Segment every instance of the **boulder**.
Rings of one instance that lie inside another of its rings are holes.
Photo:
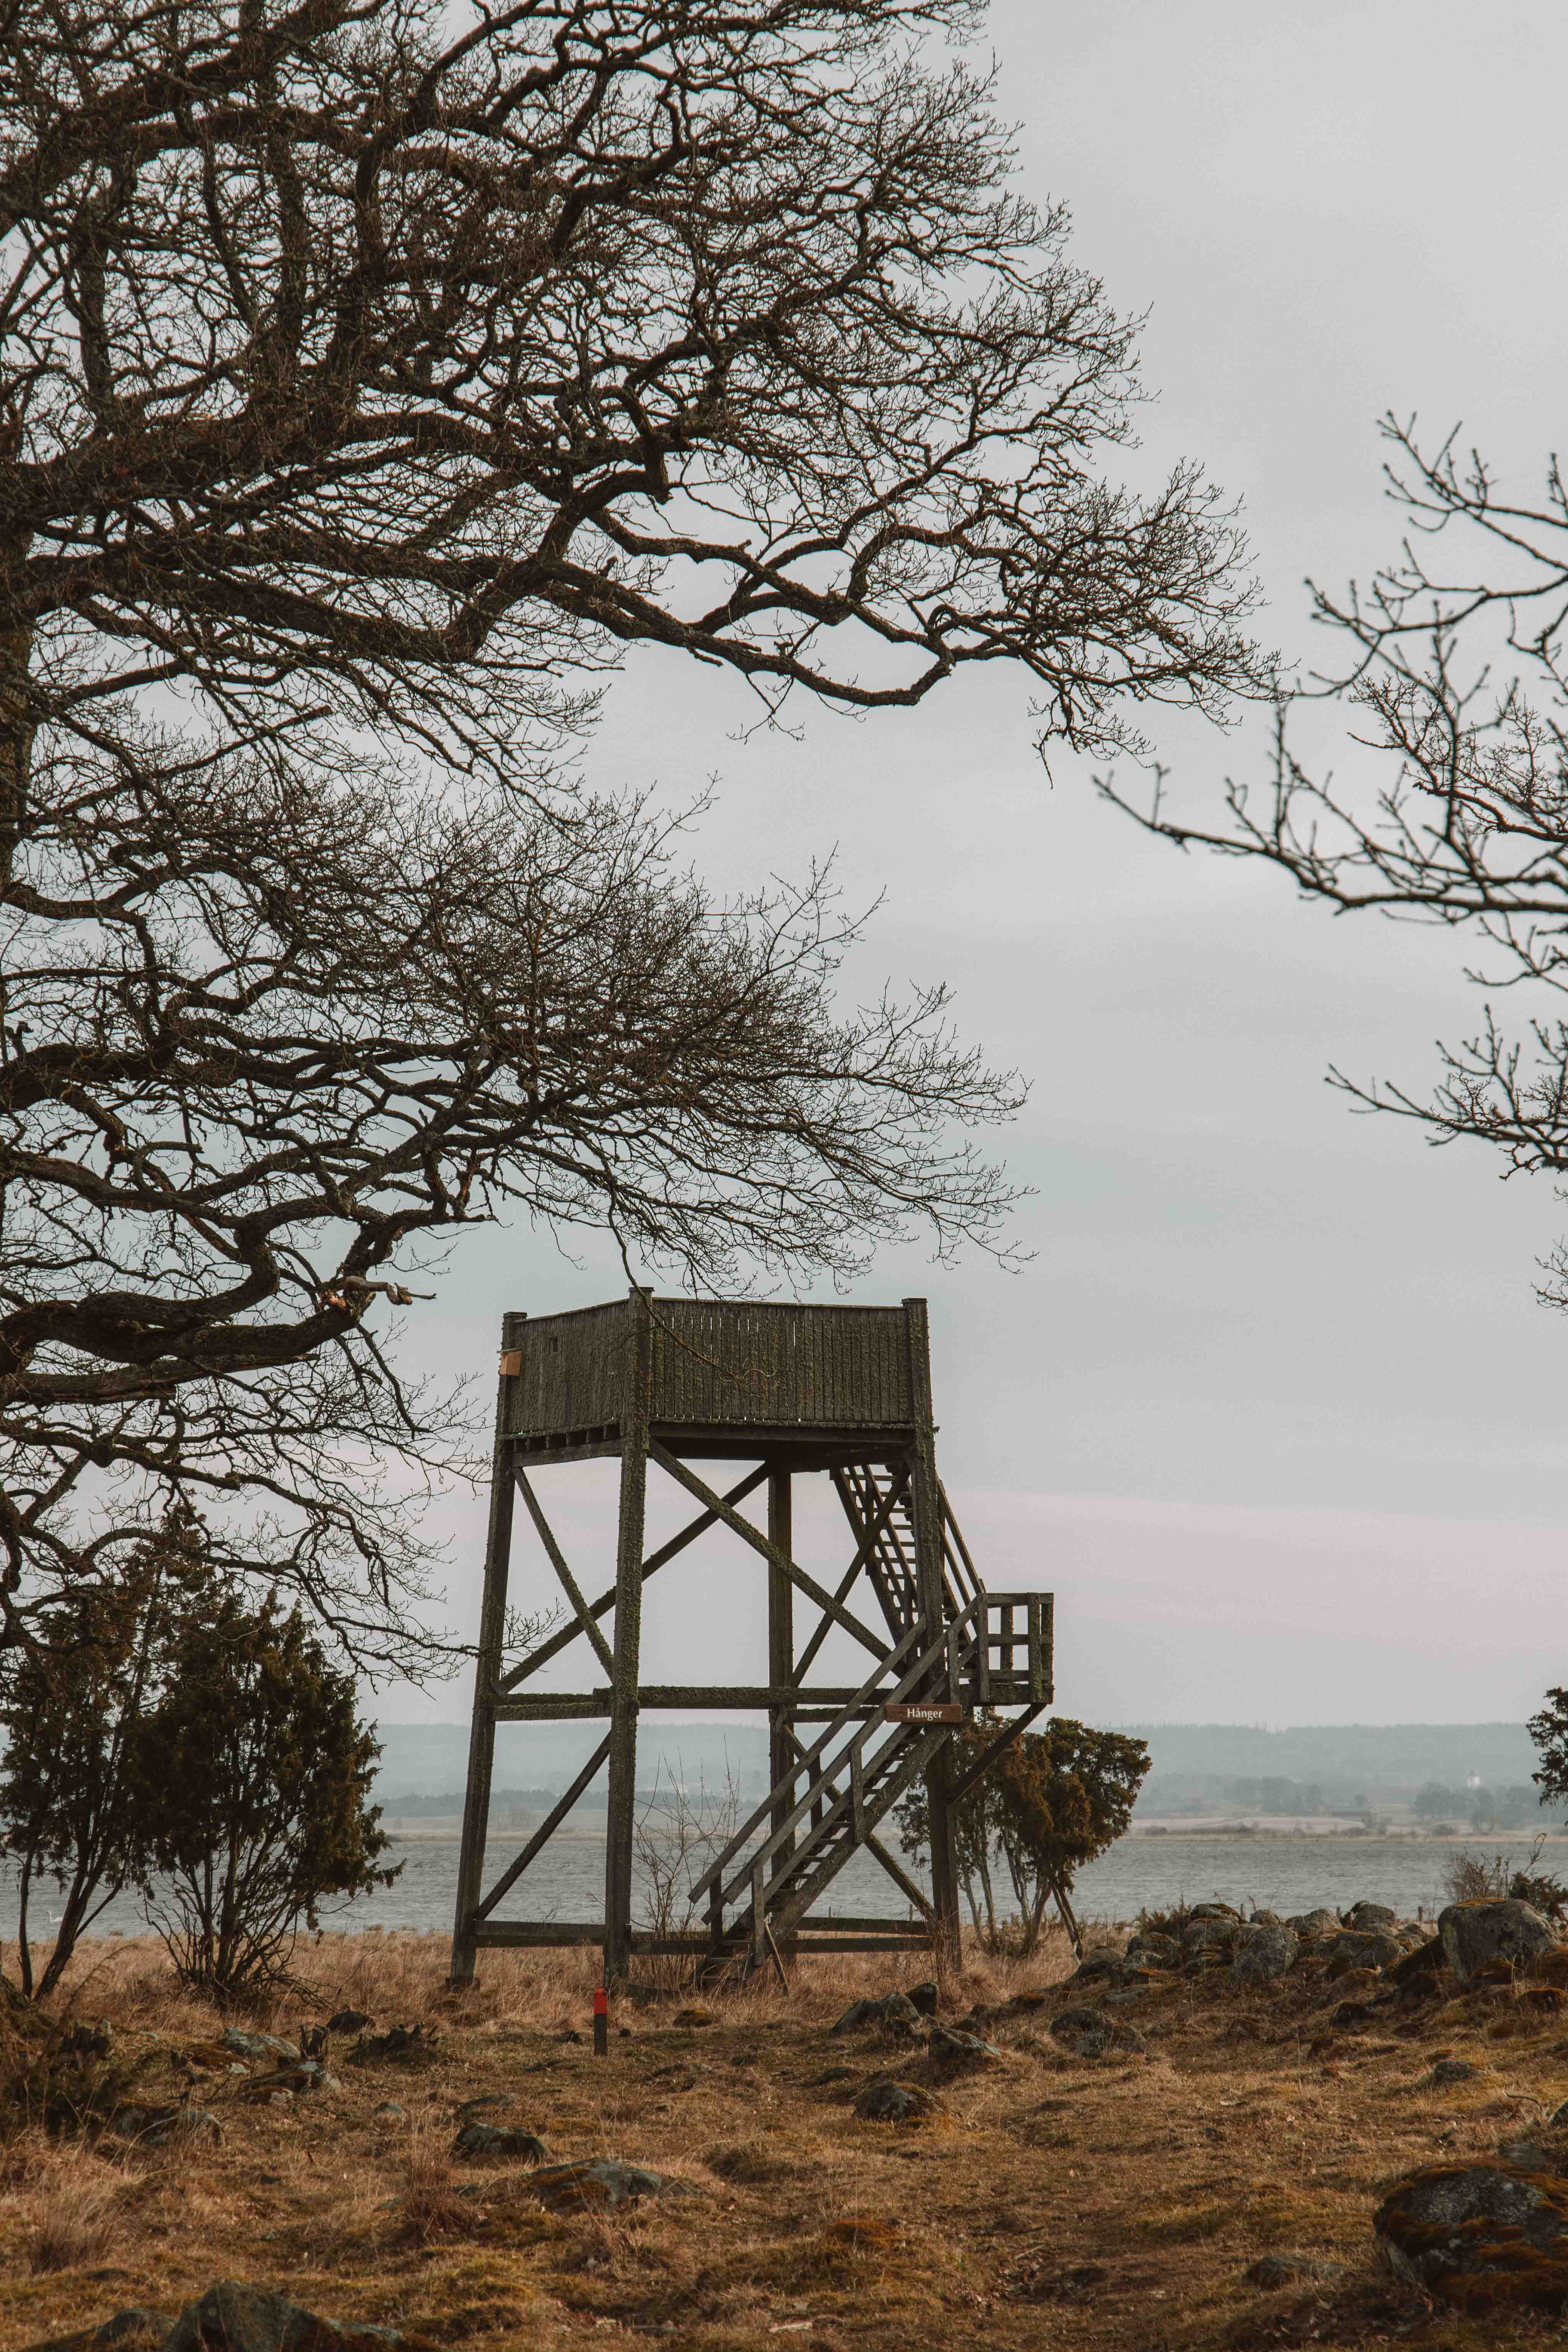
[[[1234,1925],[1239,1924],[1241,1916],[1237,1909],[1221,1902],[1214,1901],[1199,1903],[1191,1906],[1188,1915],[1189,1921],[1215,1920],[1228,1922]]]
[[[1303,1914],[1289,1916],[1284,1923],[1303,1938],[1314,1938],[1339,1933],[1342,1924],[1338,1915],[1331,1910],[1321,1907]]]
[[[300,2054],[296,2046],[275,2035],[249,2032],[231,2025],[225,2029],[220,2038],[222,2047],[241,2056],[251,2058],[274,2057],[294,2062]]]
[[[1404,1955],[1404,1947],[1396,1937],[1384,1928],[1352,1929],[1342,1930],[1328,1946],[1330,1973],[1334,1976],[1354,1969],[1385,1969],[1394,1966]]]
[[[1102,2011],[1086,2007],[1072,2007],[1063,2010],[1052,2020],[1049,2029],[1052,2038],[1074,2055],[1094,2059],[1109,2054],[1141,2054],[1146,2047],[1142,2037],[1134,2028],[1107,2017]]]
[[[906,1997],[919,2014],[928,2018],[933,2018],[938,2011],[939,1989],[935,1980],[925,1980],[909,1989]]]
[[[1553,2137],[1548,2132],[1505,2139],[1500,2144],[1497,2161],[1505,2169],[1528,2173],[1543,2173],[1561,2177],[1568,2161],[1568,2151],[1561,2136]]]
[[[322,2059],[317,2058],[297,2058],[293,2063],[263,2076],[252,2077],[240,2095],[247,2102],[258,2102],[276,2093],[306,2094],[323,2089],[338,2092],[343,2088],[341,2081],[331,2074]]]
[[[1268,1982],[1283,1975],[1298,1955],[1299,1944],[1295,1933],[1285,1926],[1276,1923],[1257,1926],[1247,1932],[1238,1945],[1231,1962],[1231,1978],[1238,1984]]]
[[[115,2107],[110,2116],[108,2128],[113,2137],[149,2147],[195,2144],[199,2142],[221,2143],[223,2135],[217,2117],[208,2111],[195,2107],[153,2107],[129,2101]]]
[[[1489,2165],[1429,2167],[1399,2183],[1377,2210],[1372,2226],[1395,2275],[1471,2312],[1510,2305],[1560,2312],[1568,2307],[1568,2182]]]
[[[870,2084],[854,2102],[854,2113],[862,2119],[890,2122],[915,2122],[926,2120],[940,2111],[937,2101],[918,2084],[901,2081],[881,2080]]]
[[[473,2119],[464,2124],[455,2137],[453,2155],[468,2158],[484,2157],[520,2158],[533,2164],[542,2164],[547,2150],[540,2137],[519,2127],[495,2126]]]
[[[829,2030],[834,2032],[879,2027],[898,2031],[913,2031],[924,2027],[925,2016],[910,1997],[898,1990],[880,1999],[863,1999],[853,2003]]]
[[[1397,1930],[1401,1923],[1398,1913],[1387,1906],[1363,1900],[1352,1905],[1344,1916],[1345,1927],[1361,1930],[1385,1929],[1391,1931]]]
[[[118,2347],[118,2352],[160,2352],[174,2324],[174,2315],[139,2306],[126,2308],[98,2326],[27,2347],[27,2352],[109,2352],[109,2347]]]
[[[1220,1917],[1206,1916],[1192,1919],[1183,1931],[1180,1948],[1184,1958],[1197,1958],[1208,1950],[1228,1946],[1237,1933],[1240,1924],[1235,1916]]]
[[[698,2004],[686,2007],[678,2011],[673,2020],[673,2024],[678,2027],[692,2029],[711,2026],[717,2021],[714,2012],[704,2005]]]
[[[1075,1970],[1071,1981],[1079,1982],[1106,1978],[1113,1981],[1119,1979],[1122,1968],[1122,1956],[1112,1950],[1101,1948],[1085,1955]]]
[[[402,2347],[404,2352],[436,2352],[429,2339],[392,2327],[328,2320],[306,2310],[268,2288],[227,2282],[217,2284],[180,2314],[167,2337],[163,2352],[387,2352],[387,2347]]]
[[[420,2022],[410,2026],[404,2022],[392,2025],[384,2033],[362,2037],[351,2054],[351,2058],[361,2063],[400,2061],[417,2065],[437,2054],[440,2040],[439,2030]],[[573,2032],[559,2038],[581,2041],[581,2035]]]
[[[1554,1929],[1541,1914],[1523,1902],[1507,1898],[1478,1900],[1448,1906],[1436,1922],[1446,1960],[1464,1984],[1492,1961],[1502,1961],[1521,1967],[1559,1940]]]
[[[1442,2059],[1435,2063],[1431,2071],[1431,2082],[1435,2087],[1450,2087],[1475,2078],[1480,2071],[1477,2065],[1468,2060]]]
[[[1432,1937],[1410,1948],[1388,1971],[1390,1981],[1406,1989],[1416,1990],[1430,1986],[1445,1964],[1444,1949],[1440,1938]]]
[[[979,2065],[1004,2055],[1000,2049],[979,2034],[938,2023],[931,2026],[930,2037],[930,2049],[932,2057],[947,2064],[971,2066]]]
[[[562,2163],[537,2170],[524,2185],[526,2190],[555,2212],[596,2211],[670,2192],[698,2194],[690,2183],[677,2181],[651,2170],[612,2159]]]
[[[1124,1956],[1124,1963],[1128,1968],[1170,1971],[1176,1969],[1181,1964],[1181,1946],[1175,1938],[1148,1931],[1139,1931],[1130,1941]]]
[[[1343,2275],[1346,2265],[1327,2258],[1298,2253],[1265,2255],[1254,2261],[1246,2270],[1245,2276],[1249,2284],[1266,2290],[1273,2290],[1296,2283],[1324,2283]]]
[[[334,2013],[327,2021],[328,2032],[359,2033],[374,2021],[371,2015],[347,2006]]]

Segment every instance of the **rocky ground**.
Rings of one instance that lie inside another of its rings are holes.
[[[644,2337],[676,2347],[1058,2347],[1121,2352],[1403,2343],[1454,2348],[1563,2339],[1568,2287],[1568,1949],[1526,1906],[1482,1904],[1446,1913],[1437,1937],[1370,1905],[1281,1922],[1201,1906],[1100,1945],[1077,1972],[1059,1940],[1029,1965],[984,1961],[941,1988],[870,1975],[871,1963],[816,1961],[794,1981],[694,1998],[673,1989],[614,2004],[607,2057],[592,2053],[589,1957],[495,1958],[473,1994],[447,1992],[440,1938],[324,1938],[309,1958],[310,1999],[237,2026],[179,2000],[152,1946],[100,1947],[77,1974],[73,2050],[43,2053],[9,2024],[11,2065],[53,2085],[53,2127],[34,2112],[0,2142],[0,2352],[62,2340],[148,2352],[342,2352],[373,2344],[506,2346]],[[300,2020],[325,2043],[301,2060]]]

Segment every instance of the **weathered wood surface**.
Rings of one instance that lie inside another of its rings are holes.
[[[494,1477],[453,1973],[471,1976],[476,1948],[601,1943],[611,1983],[639,1952],[748,1948],[754,1966],[785,1949],[900,1949],[929,1934],[951,1945],[957,1911],[946,1811],[973,1776],[949,1751],[953,1726],[986,1704],[1028,1710],[998,1736],[998,1748],[1050,1702],[1051,1597],[985,1593],[936,1473],[925,1302],[871,1308],[656,1298],[643,1291],[562,1317],[503,1317]],[[637,1714],[659,1707],[767,1711],[773,1769],[770,1794],[691,1894],[709,1895],[709,1931],[655,1940],[630,1920]],[[711,1528],[737,1536],[763,1571],[768,1623],[768,1680],[763,1685],[641,1685],[640,1625],[647,1581]],[[479,1892],[495,1725],[598,1718],[605,1739],[489,1895]],[[588,1784],[607,1765],[605,1905],[600,1922],[524,1922],[493,1916]],[[616,1456],[621,1486],[614,1581],[589,1599],[527,1474],[531,1465],[588,1461]],[[569,1619],[509,1667],[501,1654],[515,1495],[570,1609]],[[792,1477],[831,1471],[853,1542],[848,1566],[822,1583],[793,1557]],[[810,1915],[849,1853],[868,1850],[920,1914],[922,1927]],[[931,1797],[933,1902],[876,1833],[899,1796],[922,1772]],[[850,1634],[878,1663],[859,1689],[813,1686],[805,1680],[831,1629]],[[675,1535],[644,1553],[645,1487],[651,1468],[700,1507]],[[607,1680],[599,1689],[549,1692],[526,1687],[546,1664],[576,1643]],[[725,1458],[755,1465],[721,1493],[689,1465]],[[886,1636],[848,1605],[862,1580]],[[738,1507],[766,1481],[765,1529]]]
[[[656,1298],[649,1302],[653,1366],[647,1411],[654,1426],[722,1429],[887,1430],[909,1426],[912,1406],[905,1308]],[[516,1336],[516,1375],[509,1383],[507,1433],[518,1437],[618,1430],[635,1330],[631,1302],[620,1301],[568,1314],[531,1319]]]

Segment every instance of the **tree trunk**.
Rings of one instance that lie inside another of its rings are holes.
[[[0,883],[9,883],[26,818],[26,792],[35,725],[29,674],[34,633],[32,622],[10,606],[3,587],[7,576],[18,579],[33,534],[14,529],[0,530]],[[15,464],[22,445],[19,418],[0,419],[0,477]]]

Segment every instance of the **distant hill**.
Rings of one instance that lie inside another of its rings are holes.
[[[1140,1802],[1143,1811],[1174,1811],[1194,1802],[1267,1811],[1314,1810],[1308,1794],[1328,1808],[1389,1805],[1408,1801],[1420,1787],[1434,1782],[1460,1790],[1475,1780],[1494,1790],[1528,1783],[1539,1759],[1523,1724],[1294,1727],[1278,1730],[1235,1725],[1135,1725],[1121,1727],[1147,1741],[1152,1766]]]
[[[761,1795],[768,1786],[768,1734],[761,1726],[721,1722],[660,1725],[645,1718],[639,1727],[637,1776],[640,1787],[651,1786],[658,1772],[666,1782],[721,1791],[731,1770],[743,1794]],[[463,1789],[466,1782],[469,1733],[467,1724],[386,1725],[378,1728],[383,1752],[374,1791],[376,1801],[388,1808],[401,1797],[429,1797]],[[528,1726],[502,1725],[497,1730],[493,1785],[498,1789],[559,1791],[567,1786],[601,1741],[606,1726],[598,1720]]]
[[[1463,1725],[1311,1726],[1275,1730],[1236,1725],[1127,1725],[1120,1727],[1147,1741],[1152,1767],[1142,1804],[1145,1812],[1197,1802],[1250,1810],[1290,1811],[1289,1802],[1269,1803],[1268,1795],[1315,1789],[1327,1807],[1399,1804],[1429,1781],[1461,1789],[1473,1780],[1498,1789],[1527,1783],[1538,1759],[1522,1724],[1486,1723]],[[763,1726],[730,1720],[669,1724],[645,1717],[638,1737],[638,1781],[646,1788],[656,1780],[719,1791],[731,1771],[743,1793],[755,1796],[767,1787],[768,1743]],[[467,1769],[468,1727],[454,1723],[385,1727],[375,1796],[384,1806],[403,1796],[431,1799],[463,1789]],[[604,1736],[601,1722],[500,1727],[493,1780],[498,1789],[556,1793],[567,1785]]]

